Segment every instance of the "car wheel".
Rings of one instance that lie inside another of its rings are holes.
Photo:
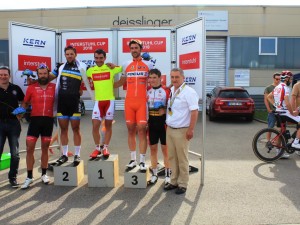
[[[215,120],[215,116],[212,111],[212,109],[210,109],[209,112],[209,119],[210,121],[214,121]]]

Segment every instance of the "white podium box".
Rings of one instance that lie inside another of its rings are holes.
[[[150,176],[149,169],[148,167],[145,173],[140,172],[139,170],[139,166],[136,166],[135,168],[129,171],[125,171],[124,176],[124,187],[129,188],[146,188]]]
[[[116,154],[111,154],[108,159],[104,159],[103,157],[97,158],[93,160],[88,161],[88,187],[116,187],[116,186],[119,181],[119,164],[118,155]]]
[[[67,162],[59,166],[55,166],[53,167],[54,171],[54,185],[63,186],[78,186],[81,181],[83,180],[84,176],[84,162],[85,161],[81,160],[78,166],[74,167],[73,164],[73,162]]]

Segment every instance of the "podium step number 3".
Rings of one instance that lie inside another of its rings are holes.
[[[129,188],[146,188],[147,186],[148,181],[150,177],[149,169],[147,167],[147,171],[144,173],[140,172],[139,170],[139,166],[138,166],[133,169],[124,173],[124,187]]]

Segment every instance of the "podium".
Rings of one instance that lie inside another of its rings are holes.
[[[148,167],[145,173],[140,172],[139,167],[140,166],[136,166],[135,168],[129,171],[125,171],[124,176],[124,187],[129,188],[146,188],[148,183],[149,178],[150,180],[150,174],[149,169]]]
[[[73,162],[67,162],[59,166],[53,166],[54,174],[54,185],[61,186],[78,186],[81,181],[83,180],[84,176],[84,162],[82,159],[79,164],[80,165],[75,166],[74,167]]]
[[[88,161],[88,187],[116,187],[119,181],[119,162],[118,155],[116,154],[111,154],[108,159],[104,159],[103,157],[97,158],[93,160]]]

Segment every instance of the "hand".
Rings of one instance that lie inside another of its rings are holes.
[[[17,108],[12,111],[12,114],[17,116],[18,115],[22,115],[22,114],[26,113],[26,112],[25,108],[21,107],[19,107]]]
[[[194,134],[194,130],[190,128],[189,127],[186,133],[186,138],[188,141],[192,139]]]
[[[113,69],[117,66],[115,64],[111,63],[106,63],[106,65],[111,69]]]
[[[160,116],[164,115],[166,113],[166,109],[164,108],[160,108],[158,111]]]

